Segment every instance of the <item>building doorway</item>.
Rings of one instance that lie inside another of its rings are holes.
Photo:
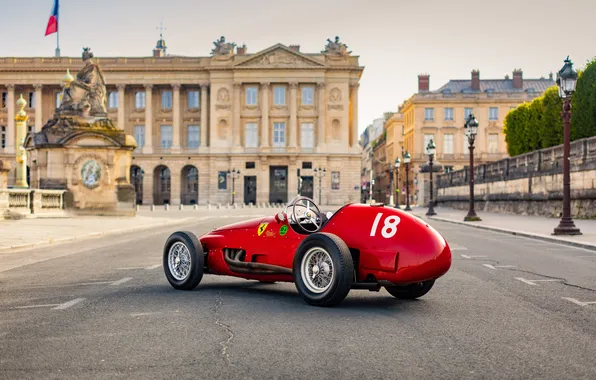
[[[143,193],[143,180],[144,172],[139,166],[133,165],[130,169],[130,174],[131,184],[134,186],[136,195],[136,204],[142,205]]]
[[[154,204],[159,205],[170,204],[171,180],[171,176],[170,169],[164,165],[160,165],[154,169],[154,190],[153,194]]]
[[[257,195],[256,191],[257,181],[257,176],[244,176],[244,203],[247,204],[252,203],[254,206],[256,203]]]
[[[302,180],[301,195],[309,198],[313,199],[314,193],[314,177],[312,176],[302,176]]]
[[[288,171],[288,166],[270,166],[270,180],[269,203],[286,203],[288,195],[288,181],[287,177]]]
[[[181,175],[181,200],[182,204],[187,205],[193,205],[198,203],[198,169],[194,166],[188,165],[183,168]]]

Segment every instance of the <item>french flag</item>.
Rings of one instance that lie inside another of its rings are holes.
[[[58,24],[59,4],[59,0],[54,0],[54,3],[51,15],[50,16],[46,30],[45,36],[47,36],[53,33],[57,33],[58,31]]]

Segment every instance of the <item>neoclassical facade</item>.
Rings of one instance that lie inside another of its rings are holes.
[[[210,57],[180,57],[165,54],[165,41],[159,41],[152,57],[94,58],[102,69],[107,83],[109,115],[120,129],[135,137],[137,144],[132,160],[131,181],[136,186],[138,204],[194,204],[242,202],[286,202],[298,193],[298,169],[302,178],[302,194],[318,199],[318,179],[314,180],[314,168],[326,169],[321,185],[323,204],[340,204],[360,199],[360,152],[358,144],[358,87],[363,68],[338,39],[328,42],[324,50],[313,54],[302,53],[299,46],[278,44],[254,54],[248,54],[246,46],[238,47],[222,38],[214,42],[215,46]],[[68,71],[76,73],[83,64],[78,57],[0,58],[0,159],[13,161],[15,148],[15,104],[21,93],[28,102],[29,132],[39,131],[60,103],[64,76]],[[8,184],[15,179],[11,172]]]

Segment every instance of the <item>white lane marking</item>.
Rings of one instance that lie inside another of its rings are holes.
[[[496,268],[515,268],[518,266],[512,265],[495,265]]]
[[[116,268],[116,270],[132,270],[145,269],[145,267],[124,267],[120,268]]]
[[[592,304],[596,304],[596,301],[583,302],[578,300],[574,298],[565,297],[561,297],[564,299],[574,303],[580,306],[586,306]]]
[[[145,268],[144,269],[148,270],[152,270],[157,268],[161,266],[163,264],[155,264],[157,265],[153,265]]]
[[[468,248],[461,246],[454,246],[456,247],[451,247],[451,251],[455,251],[460,250],[467,251],[468,249]]]
[[[58,306],[53,308],[53,310],[63,310],[71,307],[85,300],[85,298],[77,298],[75,299],[59,305]]]
[[[548,279],[530,280],[519,277],[516,277],[515,279],[530,285],[537,286],[536,282],[559,282],[563,280],[557,279]]]
[[[596,258],[596,255],[588,255],[586,256],[576,256],[579,258]]]
[[[112,282],[108,281],[99,281],[97,282],[91,282],[75,284],[75,286],[91,285],[95,285],[108,284]]]
[[[161,312],[143,312],[141,313],[131,313],[130,316],[132,317],[145,316],[161,314]]]
[[[110,283],[110,285],[116,286],[119,285],[123,284],[133,279],[131,278],[133,277],[128,277],[121,279]]]
[[[485,258],[488,256],[482,255],[467,255],[461,254],[461,257],[468,259],[477,258]]]
[[[494,266],[490,264],[484,264],[482,265],[488,268],[493,270],[497,270],[498,269]]]
[[[24,306],[14,307],[14,309],[23,309],[36,308],[53,307],[59,306],[61,304],[45,304],[41,305],[34,305]]]

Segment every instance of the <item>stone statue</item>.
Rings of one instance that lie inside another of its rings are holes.
[[[91,117],[97,116],[102,117],[107,116],[106,107],[107,103],[106,94],[106,84],[101,67],[92,61],[93,55],[89,48],[83,48],[82,59],[85,65],[79,72],[74,80],[64,89],[62,103],[58,110],[60,115],[65,115]]]
[[[220,56],[229,55],[233,53],[233,49],[236,47],[236,43],[232,43],[226,42],[225,36],[221,36],[220,39],[213,42],[214,47],[210,53],[214,56]]]
[[[321,52],[328,55],[345,56],[351,54],[351,50],[349,53],[347,50],[348,46],[345,44],[340,42],[340,40],[339,36],[336,36],[334,41],[327,39],[327,44],[324,51]]]

